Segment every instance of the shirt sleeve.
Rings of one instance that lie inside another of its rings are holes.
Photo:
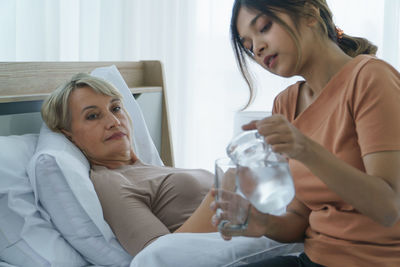
[[[361,69],[356,81],[353,99],[353,112],[355,124],[362,155],[380,151],[396,150],[400,150],[400,74],[392,67],[383,61],[377,59],[373,59]]]
[[[118,173],[111,172],[103,173],[100,175],[92,172],[91,178],[103,209],[104,217],[107,222],[116,236],[118,240],[128,253],[134,256],[138,253],[151,241],[156,238],[164,235],[170,233],[168,229],[153,213],[145,201],[136,197],[130,192],[129,187],[126,183],[124,177]]]

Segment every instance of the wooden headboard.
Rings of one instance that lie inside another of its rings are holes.
[[[52,91],[75,74],[79,72],[89,73],[95,68],[113,65],[116,65],[134,96],[140,100],[139,96],[151,93],[158,93],[162,95],[161,134],[161,144],[159,150],[161,158],[166,166],[174,166],[173,154],[169,122],[168,109],[164,78],[164,74],[161,62],[157,61],[139,61],[137,62],[0,62],[0,115],[19,113],[35,112],[37,108],[46,97]]]

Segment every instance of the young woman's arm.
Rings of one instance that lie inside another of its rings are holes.
[[[308,152],[300,160],[311,172],[322,180],[330,189],[336,193],[346,202],[362,213],[384,226],[391,226],[399,220],[400,214],[400,151],[392,151],[373,153],[364,156],[363,160],[366,171],[365,173],[340,160],[320,145],[310,140],[309,139]]]
[[[342,198],[346,202],[362,213],[379,223],[385,226],[391,226],[399,220],[400,214],[400,151],[382,152],[369,154],[363,157],[366,173],[359,170],[339,159],[322,146],[302,134],[298,129],[288,122],[286,118],[280,115],[275,115],[259,122],[257,127],[260,133],[264,136],[275,152],[282,153],[291,158],[299,161],[305,165],[313,174],[321,179],[328,187]]]

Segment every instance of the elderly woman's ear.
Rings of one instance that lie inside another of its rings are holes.
[[[68,131],[64,129],[61,129],[61,131],[64,135],[65,136],[72,142],[74,143],[73,139],[72,138],[72,134]]]

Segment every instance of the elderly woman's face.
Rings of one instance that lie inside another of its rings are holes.
[[[132,149],[130,127],[128,116],[122,107],[122,103],[119,98],[105,95],[96,92],[89,87],[75,89],[69,96],[69,110],[71,114],[71,127],[70,131],[63,131],[85,154],[91,163],[108,166],[107,165],[124,161],[128,161],[132,159],[133,150]]]

